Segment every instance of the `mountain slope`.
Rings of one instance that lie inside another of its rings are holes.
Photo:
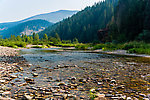
[[[4,36],[3,37],[3,38],[7,38],[11,36],[11,35],[15,35],[15,36],[23,34],[30,35],[34,32],[36,33],[41,31],[45,29],[47,27],[52,25],[54,23],[51,23],[47,21],[39,19],[37,20],[33,20],[21,23],[17,25],[7,29],[8,30],[3,31],[0,35]]]
[[[68,17],[70,17],[74,14],[78,12],[77,11],[63,10],[59,10],[59,11],[48,13],[36,15],[37,16],[30,17],[24,20],[22,20],[23,22],[26,21],[30,20],[41,19],[46,20],[53,23],[56,23]]]
[[[102,28],[105,28],[109,23],[112,19],[114,14],[114,10],[118,2],[118,0],[106,0],[102,2],[100,2],[96,4],[91,7],[87,7],[83,10],[74,15],[70,18],[68,18],[64,20],[59,23],[56,24],[51,27],[49,27],[43,31],[38,34],[41,36],[46,33],[47,34],[50,36],[54,36],[57,32],[60,35],[61,39],[66,40],[71,39],[71,40],[76,37],[77,38],[78,38],[80,42],[91,42],[98,39],[97,34],[98,30]]]
[[[60,21],[66,18],[71,16],[77,12],[77,11],[63,10],[58,10],[60,11],[53,12],[42,14],[36,15],[23,20],[15,22],[1,23],[0,24],[0,33],[4,32],[3,31],[8,29],[9,28],[24,22],[26,22],[30,20],[33,20],[40,19],[48,21],[52,23],[55,23]]]

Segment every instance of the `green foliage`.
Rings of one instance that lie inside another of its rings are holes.
[[[60,37],[58,33],[57,34],[56,32],[55,37],[58,43],[61,43],[61,41]]]
[[[77,45],[75,44],[69,43],[71,44],[55,44],[55,46],[64,47],[75,47]]]
[[[81,50],[87,50],[90,46],[90,44],[78,44],[80,45],[76,45],[75,48]]]
[[[72,43],[71,40],[62,40],[62,43],[65,44],[71,44]]]
[[[15,45],[19,47],[26,47],[26,43],[24,42],[16,42]]]
[[[1,40],[0,43],[1,46],[13,47],[14,48],[22,47],[26,47],[26,43],[25,42],[17,41],[13,41],[5,40]]]
[[[79,43],[77,38],[74,38],[73,40],[73,44],[78,44]]]
[[[37,46],[33,46],[30,48],[42,48],[42,46],[36,45]]]
[[[137,48],[131,48],[133,49],[129,49],[128,52],[131,53],[146,54],[149,54],[150,56],[150,47],[149,49]]]
[[[137,39],[141,41],[150,42],[149,38],[150,38],[150,19],[150,1],[148,0],[120,0],[116,9],[114,13],[114,20],[110,26],[109,24],[110,31],[110,35],[112,40],[116,40],[120,42],[126,42],[133,41]]]
[[[90,100],[94,100],[97,96],[95,94],[94,92],[93,94],[90,90]]]
[[[138,35],[137,39],[141,41],[150,42],[150,30],[143,30],[143,32]]]
[[[40,35],[36,34],[33,40],[34,41],[40,42],[39,41],[39,36]]]
[[[47,34],[44,34],[43,40],[44,42],[48,42],[48,38]]]
[[[93,46],[93,50],[100,49],[101,49],[105,47],[105,44],[97,44]]]
[[[150,48],[150,44],[149,44],[142,42],[138,42],[134,41],[134,42],[125,43],[123,47],[123,49],[128,50],[134,48],[141,48],[145,49]]]

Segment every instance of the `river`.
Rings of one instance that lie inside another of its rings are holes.
[[[133,98],[138,95],[140,99],[140,94],[146,94],[150,93],[149,87],[150,89],[150,59],[146,58],[138,57],[120,56],[97,53],[93,53],[89,51],[78,51],[74,50],[68,51],[61,51],[60,52],[58,48],[54,48],[50,49],[24,49],[20,51],[20,55],[24,57],[28,61],[26,62],[32,66],[28,67],[24,67],[24,72],[14,73],[20,76],[17,78],[12,81],[16,82],[16,87],[13,87],[12,92],[18,91],[18,89],[22,92],[26,92],[30,94],[34,94],[34,92],[38,98],[41,91],[45,91],[38,88],[45,88],[52,89],[49,95],[44,94],[41,98],[46,98],[50,97],[54,98],[58,98],[62,95],[66,94],[70,94],[74,96],[79,99],[88,99],[97,93],[105,94],[105,96],[109,98],[116,97],[116,94],[120,94],[124,96]],[[28,84],[24,86],[20,87],[17,86],[18,85],[25,82],[24,77],[35,79],[33,84]],[[39,75],[36,77],[33,76],[33,72]],[[93,92],[90,95],[90,91]],[[61,87],[56,87],[59,85]]]

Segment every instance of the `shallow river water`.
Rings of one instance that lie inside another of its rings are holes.
[[[107,94],[120,94],[132,97],[135,97],[136,93],[137,92],[139,96],[141,92],[142,93],[146,95],[150,93],[150,89],[149,91],[150,86],[149,81],[150,83],[150,59],[147,58],[137,57],[120,56],[112,55],[97,53],[93,53],[89,51],[56,51],[54,50],[58,48],[54,48],[52,49],[25,49],[21,50],[20,54],[28,61],[26,62],[32,66],[28,67],[24,67],[24,71],[19,73],[14,73],[20,76],[19,77],[19,78],[14,79],[13,82],[17,82],[16,83],[16,87],[14,86],[13,92],[18,91],[18,88],[22,93],[22,91],[26,92],[31,93],[36,90],[37,91],[39,90],[34,89],[30,89],[31,87],[38,88],[49,88],[58,86],[58,84],[63,83],[63,86],[65,83],[66,88],[60,89],[63,90],[67,91],[71,94],[74,95],[80,99],[88,99],[91,97],[90,90],[94,88],[95,89],[100,89],[95,92]],[[21,87],[17,87],[17,85],[22,84],[20,83],[25,83],[24,77],[28,77],[34,79],[35,84],[28,84],[25,86]],[[32,73],[37,73],[38,75],[37,77],[33,77]],[[73,77],[74,78],[76,79],[72,82]],[[76,86],[72,87],[74,86],[70,84],[75,84]],[[60,91],[55,92],[61,94]],[[114,82],[113,84],[110,82]],[[122,88],[118,88],[121,87],[122,85]],[[54,92],[53,94],[50,95],[54,95]],[[45,98],[47,97],[42,97]]]

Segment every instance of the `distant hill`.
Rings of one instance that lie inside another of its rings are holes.
[[[23,20],[14,22],[0,23],[0,35],[5,35],[5,36],[2,37],[8,36],[10,35],[7,35],[8,33],[9,32],[13,32],[8,34],[17,33],[18,32],[13,31],[15,32],[9,31],[12,30],[12,28],[16,27],[16,25],[26,22],[31,20],[35,20],[40,19],[48,21],[51,23],[55,23],[60,21],[66,18],[71,16],[77,12],[78,11],[63,10],[58,10],[60,11],[53,12],[42,14],[36,15]],[[4,33],[7,32],[7,33],[7,34]],[[6,30],[9,29],[8,31]]]
[[[51,23],[45,20],[38,19],[36,20],[32,20],[25,22],[19,24],[9,28],[8,29],[3,31],[0,35],[4,36],[3,37],[3,38],[7,38],[11,36],[11,35],[15,35],[15,36],[23,34],[30,35],[34,34],[33,33],[33,32],[37,33],[43,30],[47,27],[52,25],[54,23]]]
[[[59,10],[59,11],[48,13],[36,15],[37,16],[30,17],[24,20],[22,20],[23,22],[26,21],[30,20],[41,19],[46,20],[53,23],[56,23],[68,17],[70,17],[74,14],[78,12],[77,11],[63,10]]]

